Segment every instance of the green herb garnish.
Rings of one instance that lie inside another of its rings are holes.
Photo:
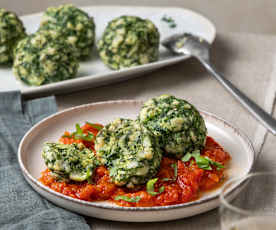
[[[165,191],[165,187],[163,186],[159,188],[159,194],[164,192]]]
[[[197,164],[199,168],[206,170],[212,170],[211,164],[215,166],[217,170],[219,170],[224,167],[221,163],[217,162],[216,162],[205,156],[200,155],[200,151],[198,150],[196,150],[191,153],[187,153],[181,160],[184,162],[186,162],[190,160],[192,158],[194,158],[196,163]]]
[[[93,172],[94,171],[90,166],[87,170],[86,176],[87,178],[88,184],[93,184],[93,182],[92,178]]]
[[[120,195],[117,196],[113,199],[118,200],[123,200],[129,202],[136,203],[140,201],[141,197],[137,196],[135,197],[131,197]]]
[[[95,129],[99,131],[103,128],[102,126],[92,123],[86,121],[86,124],[88,124]]]
[[[178,171],[177,165],[178,164],[174,163],[172,164],[171,165],[171,166],[174,170],[174,178],[164,178],[161,180],[166,181],[175,181],[177,179]]]
[[[160,19],[163,21],[167,23],[168,23],[169,27],[171,28],[175,28],[177,25],[172,17],[170,17],[165,15]]]
[[[86,141],[93,141],[95,137],[95,135],[94,134],[88,131],[88,133],[84,133],[79,124],[77,123],[75,127],[76,127],[76,131],[74,132],[70,135],[64,135],[61,137],[66,138],[73,138]]]
[[[155,192],[154,189],[154,184],[157,182],[158,178],[154,178],[154,179],[149,180],[146,185],[147,191],[151,196],[154,196],[159,194],[163,192],[164,192],[165,189],[164,186],[163,186],[159,188],[159,192]]]
[[[175,163],[171,164],[171,166],[174,170],[174,178],[176,179],[178,174],[178,170],[177,165],[178,164]]]

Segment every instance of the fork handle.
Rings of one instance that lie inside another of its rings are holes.
[[[212,64],[207,60],[199,58],[198,59],[204,66],[212,76],[226,88],[252,115],[258,121],[274,135],[276,135],[276,120],[259,106],[233,85],[231,82],[224,78],[224,76],[218,72],[216,70]]]

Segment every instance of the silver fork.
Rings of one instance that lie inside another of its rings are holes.
[[[200,61],[210,74],[226,88],[252,115],[258,121],[265,127],[274,135],[276,135],[276,121],[271,115],[266,112],[254,102],[232,84],[231,82],[224,78],[222,74],[218,73],[214,67],[210,62],[210,44],[206,40],[202,38],[188,33],[174,35],[162,41],[162,45],[164,46],[176,54],[188,55],[194,57]]]

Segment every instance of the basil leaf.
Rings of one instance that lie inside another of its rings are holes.
[[[210,162],[207,158],[204,157],[199,155],[195,155],[194,157],[196,161],[197,164],[203,165],[207,165],[208,166]]]
[[[171,164],[171,166],[174,170],[174,178],[176,179],[178,174],[178,170],[177,165],[178,164],[175,163]]]
[[[200,151],[198,150],[196,150],[191,153],[187,153],[181,160],[184,162],[186,162],[190,160],[192,158],[194,158],[196,163],[199,168],[206,170],[212,170],[211,164],[215,166],[217,170],[219,170],[224,167],[221,163],[217,162],[216,162],[205,156],[200,155]]]
[[[123,200],[129,202],[136,203],[140,201],[141,197],[138,196],[134,197],[130,197],[121,195],[119,195],[115,197],[114,200]]]
[[[157,182],[158,178],[154,178],[154,179],[149,180],[146,185],[147,192],[151,195],[154,196],[158,194],[158,193],[154,191],[154,184]]]
[[[207,157],[206,157],[209,161],[211,164],[215,166],[217,170],[221,170],[219,169],[224,168],[224,165],[218,162],[214,161]]]
[[[88,183],[91,184],[93,184],[92,178],[93,172],[94,170],[90,167],[88,167],[86,175]]]
[[[183,156],[181,160],[184,162],[186,162],[190,160],[192,156],[192,154],[188,153],[184,156]]]
[[[208,165],[202,164],[204,165],[200,164],[197,164],[199,168],[206,170],[212,170],[212,168],[209,163]]]
[[[74,134],[74,138],[77,139],[82,139],[82,135],[80,134],[76,134],[78,133]]]
[[[83,131],[78,123],[76,125],[76,132],[75,132],[72,134],[75,139],[77,139],[87,141],[93,141],[95,137],[94,134],[88,131],[87,135],[86,133],[83,133]]]
[[[159,188],[159,192],[155,192],[154,190],[154,186],[155,184],[158,180],[158,178],[154,178],[154,179],[149,180],[146,185],[147,191],[151,196],[155,196],[163,192],[164,192],[165,188],[164,186],[163,186]]]
[[[174,163],[172,164],[171,165],[171,166],[174,170],[174,178],[164,178],[161,180],[166,181],[175,181],[177,179],[178,171],[177,165],[178,164]]]
[[[159,188],[159,194],[164,192],[165,191],[165,187],[163,186]]]
[[[79,124],[78,123],[75,125],[76,129],[76,133],[78,134],[82,134],[83,132]]]
[[[86,141],[93,141],[95,137],[93,133],[89,132],[86,134],[82,134],[82,139]]]
[[[104,127],[102,126],[88,122],[86,120],[86,124],[88,124],[95,129],[99,131]]]
[[[78,123],[75,125],[76,131],[71,134],[72,135],[64,135],[61,137],[66,138],[74,138],[80,140],[89,141],[93,141],[95,137],[95,135],[91,132],[88,131],[88,133],[83,133],[83,131]],[[97,125],[97,127],[101,127],[99,126]]]

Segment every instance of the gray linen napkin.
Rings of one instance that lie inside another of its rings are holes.
[[[90,229],[83,218],[77,215],[55,206],[44,199],[29,186],[23,177],[20,170],[17,159],[17,149],[20,141],[25,133],[36,123],[47,116],[57,111],[55,98],[51,97],[29,101],[22,101],[20,91],[0,93],[0,229],[17,230],[51,230],[49,229],[66,230],[72,229],[85,230]]]

